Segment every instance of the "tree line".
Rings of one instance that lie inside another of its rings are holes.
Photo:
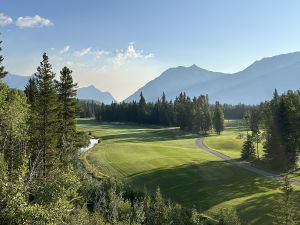
[[[250,105],[239,103],[241,104],[228,104],[224,103],[222,106],[224,113],[224,118],[229,119],[243,119],[246,113],[259,108],[261,107],[258,105]]]
[[[91,101],[84,101],[80,102],[80,107],[78,112],[79,116],[86,117],[94,116],[99,121],[133,122],[140,123],[154,124],[166,126],[179,126],[181,130],[200,132],[205,134],[213,129],[219,134],[224,130],[224,115],[222,106],[218,101],[213,107],[209,103],[208,96],[201,95],[192,99],[184,93],[180,93],[175,99],[174,102],[166,100],[166,96],[163,92],[161,99],[160,97],[156,102],[147,102],[141,92],[139,101],[126,102],[116,103],[114,102],[109,105],[101,104]]]

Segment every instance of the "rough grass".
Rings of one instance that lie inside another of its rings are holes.
[[[104,123],[100,124],[93,120],[78,120],[78,129],[86,132],[91,131],[93,135],[102,137],[103,142],[82,155],[82,159],[89,165],[88,169],[96,174],[104,174],[110,176],[115,176],[130,184],[133,188],[142,189],[146,187],[148,191],[153,192],[158,185],[165,196],[188,207],[194,207],[209,215],[214,215],[218,209],[225,207],[235,207],[244,224],[272,224],[273,211],[278,193],[278,182],[251,173],[224,162],[214,156],[199,149],[195,144],[195,135],[180,131],[176,128],[164,128],[156,126],[142,126],[134,124],[110,123]]]

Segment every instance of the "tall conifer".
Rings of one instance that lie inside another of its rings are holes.
[[[219,102],[217,101],[215,105],[215,108],[213,116],[213,125],[216,132],[216,133],[220,135],[220,134],[224,129],[224,114],[221,106]]]
[[[73,82],[72,72],[69,68],[65,67],[60,71],[60,81],[57,81],[58,98],[60,105],[58,112],[59,120],[60,121],[58,130],[59,136],[59,142],[58,144],[60,152],[60,159],[63,165],[64,165],[76,156],[76,149],[74,145],[76,132],[75,122],[77,105],[76,92],[77,84]]]
[[[37,69],[35,76],[37,80],[37,89],[38,91],[36,113],[37,113],[37,119],[36,128],[39,132],[39,143],[38,147],[42,152],[41,156],[42,164],[42,170],[43,176],[46,176],[47,174],[53,167],[57,161],[58,156],[57,152],[58,136],[58,97],[56,92],[54,79],[55,75],[52,71],[52,67],[49,62],[48,57],[44,52],[42,61]]]

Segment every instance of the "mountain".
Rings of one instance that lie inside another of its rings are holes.
[[[28,76],[24,76],[16,75],[8,73],[3,80],[10,88],[14,88],[22,90],[24,90],[25,87],[30,77]]]
[[[139,99],[140,92],[142,92],[147,101],[154,101],[165,92],[167,99],[173,99],[181,92],[185,92],[190,96],[197,96],[203,94],[208,94],[211,102],[218,101],[225,103],[230,103],[234,104],[239,103],[256,104],[265,100],[271,99],[275,88],[281,93],[290,90],[296,90],[300,89],[300,51],[294,53],[284,54],[266,58],[260,60],[255,62],[242,71],[232,74],[209,71],[194,65],[187,67],[180,66],[175,68],[171,68],[162,73],[159,77],[149,82],[138,90],[132,95],[125,99],[126,102]]]
[[[112,95],[108,92],[104,92],[99,90],[95,87],[92,84],[91,86],[79,88],[77,92],[77,97],[80,99],[89,100],[93,100],[107,104],[111,104],[112,102],[116,102],[116,101]]]
[[[114,101],[115,102],[116,101],[112,95],[108,92],[102,92],[92,85],[88,87],[83,87],[78,89],[77,94],[78,99],[91,100],[93,100],[107,104],[109,104]],[[16,88],[22,90],[23,90],[27,83],[30,77],[28,76],[24,76],[16,75],[8,73],[4,79],[2,80],[11,88]]]

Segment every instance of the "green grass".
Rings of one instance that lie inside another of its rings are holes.
[[[102,137],[103,142],[82,155],[82,159],[89,170],[100,176],[104,175],[117,177],[130,184],[133,188],[141,190],[146,186],[149,191],[153,192],[159,184],[163,195],[187,207],[194,207],[209,215],[214,215],[220,207],[235,207],[243,220],[243,224],[271,224],[273,210],[278,192],[278,182],[251,173],[226,163],[214,156],[199,149],[195,144],[195,135],[180,131],[176,128],[164,128],[156,126],[141,126],[134,124],[110,123],[99,124],[93,120],[78,120],[78,129],[86,132],[91,131],[93,135]],[[297,189],[297,197],[299,194],[300,189]]]
[[[244,125],[242,120],[225,120],[225,130],[220,134],[222,135],[217,135],[212,133],[205,138],[204,142],[206,146],[217,151],[234,159],[239,160],[241,156],[241,152],[243,143],[247,134],[245,125]],[[252,163],[253,165],[263,169],[268,170],[272,172],[268,165],[261,161],[257,160]],[[297,172],[289,176],[296,180],[300,181],[300,171]],[[264,153],[263,150],[263,145],[259,142],[258,150],[261,159]],[[244,134],[244,138],[240,138],[240,134]],[[255,148],[257,147],[255,144]]]
[[[207,137],[205,138],[204,142],[206,146],[217,151],[234,159],[240,159],[241,155],[241,151],[244,139],[245,138],[247,133],[246,130],[245,126],[243,125],[242,120],[225,120],[225,131],[220,134],[222,135],[211,134]],[[261,143],[259,143],[258,147],[260,158],[263,154],[263,148]],[[240,138],[240,134],[244,135],[244,138]],[[256,149],[256,144],[255,147]]]

